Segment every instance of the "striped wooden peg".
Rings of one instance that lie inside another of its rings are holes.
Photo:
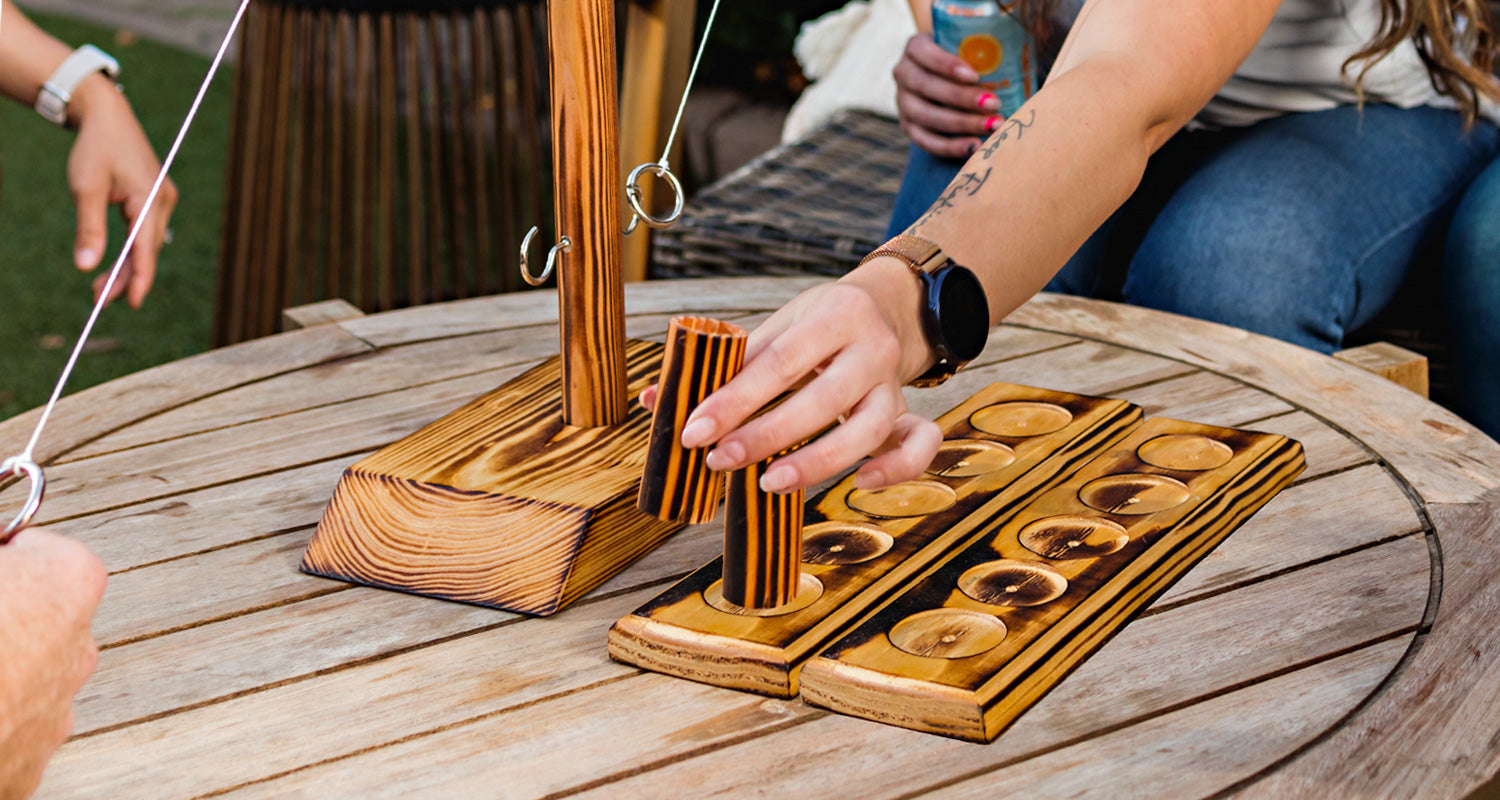
[[[677,317],[670,322],[638,505],[640,510],[664,520],[684,520],[694,524],[710,521],[715,516],[722,489],[722,476],[709,470],[705,463],[707,448],[684,449],[679,442],[686,420],[699,403],[738,373],[743,364],[747,335],[742,328],[729,323],[702,317]]]
[[[773,460],[769,459],[731,473],[728,479],[722,581],[722,594],[724,602],[749,611],[765,610],[786,606],[797,597],[800,578],[800,559],[805,497],[803,490],[782,494],[762,491],[759,485],[760,477]]]

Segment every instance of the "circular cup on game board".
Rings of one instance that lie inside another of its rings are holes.
[[[804,529],[801,550],[801,561],[806,564],[827,565],[858,564],[878,557],[889,551],[893,543],[892,537],[877,526],[866,523],[831,521],[808,526]]]
[[[1229,462],[1233,455],[1232,448],[1220,441],[1204,436],[1189,434],[1169,434],[1153,438],[1138,448],[1137,455],[1144,462],[1160,468],[1187,471],[1204,471],[1218,468]]]
[[[1069,582],[1059,573],[1040,563],[1010,559],[1002,559],[976,565],[963,573],[958,580],[958,588],[967,596],[979,602],[994,606],[1025,607],[1041,605],[1056,599],[1066,591]]]
[[[1007,629],[1003,622],[993,616],[963,609],[938,608],[920,612],[904,619],[893,627],[888,635],[893,645],[909,654],[926,657],[954,659],[977,655],[998,646],[1006,637]]]
[[[1079,490],[1079,499],[1088,506],[1107,513],[1127,515],[1145,515],[1172,508],[1188,500],[1191,494],[1186,485],[1172,478],[1155,474],[1123,473],[1104,477],[1091,481]]]
[[[1061,406],[1049,403],[1030,401],[1015,401],[988,406],[971,413],[969,423],[977,430],[994,435],[1019,438],[1038,436],[1054,432],[1063,428],[1073,419],[1071,412]]]
[[[1124,527],[1108,519],[1068,515],[1060,515],[1037,520],[1025,526],[1019,533],[1019,542],[1033,552],[1050,559],[1063,560],[1099,557],[1117,552],[1130,540]]]
[[[710,606],[720,611],[739,616],[768,617],[784,615],[807,608],[820,598],[824,590],[822,582],[812,575],[803,573],[800,577],[796,596],[789,603],[769,609],[749,609],[730,602],[723,598],[723,580],[716,581],[704,590],[704,600]]]
[[[994,472],[1007,466],[1015,461],[1016,455],[1013,449],[1001,443],[975,439],[957,439],[944,441],[926,472],[939,477],[973,477]]]
[[[940,482],[928,480],[915,480],[876,490],[852,490],[845,501],[851,509],[873,517],[884,518],[900,518],[922,516],[940,512],[952,507],[957,502],[957,494],[952,488]]]

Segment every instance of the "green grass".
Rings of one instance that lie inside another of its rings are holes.
[[[80,273],[71,265],[76,216],[64,173],[73,135],[48,124],[28,108],[6,101],[0,103],[0,344],[0,420],[45,403],[92,307],[91,275]],[[154,287],[139,312],[118,300],[104,312],[90,340],[101,346],[84,352],[65,392],[72,392],[209,348],[221,218],[223,176],[228,142],[232,68],[225,67],[214,84],[171,172],[182,196],[172,221],[175,242],[163,250]],[[159,156],[164,157],[208,67],[207,58],[149,41],[116,40],[115,30],[36,13],[33,20],[70,45],[96,43],[120,60],[125,89]],[[113,214],[110,243],[101,271],[112,265],[125,236],[124,224]]]

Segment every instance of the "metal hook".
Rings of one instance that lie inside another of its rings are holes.
[[[627,236],[633,233],[638,226],[639,222],[644,221],[650,228],[659,229],[669,227],[679,219],[683,212],[685,203],[685,195],[680,181],[665,163],[648,162],[637,166],[630,174],[626,183],[626,197],[634,213],[624,232]],[[642,207],[643,194],[639,184],[639,176],[647,170],[664,179],[674,192],[674,208],[667,216],[660,218],[654,217]]]
[[[567,236],[563,236],[558,244],[552,247],[548,253],[542,274],[538,276],[532,276],[529,267],[528,253],[532,239],[539,229],[534,225],[528,232],[524,238],[520,248],[520,269],[523,279],[532,286],[541,286],[548,280],[554,270],[556,257],[559,251],[566,252],[571,249],[571,241]]]
[[[14,457],[0,463],[0,477],[14,476],[27,478],[30,483],[30,493],[26,502],[19,514],[0,533],[0,545],[5,545],[19,532],[30,525],[41,504],[45,488],[45,479],[42,469],[28,458]]]

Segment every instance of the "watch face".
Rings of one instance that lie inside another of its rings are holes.
[[[988,303],[981,283],[971,271],[959,265],[949,264],[932,272],[928,300],[930,312],[935,314],[949,358],[966,362],[978,356],[985,346],[990,327]]]

